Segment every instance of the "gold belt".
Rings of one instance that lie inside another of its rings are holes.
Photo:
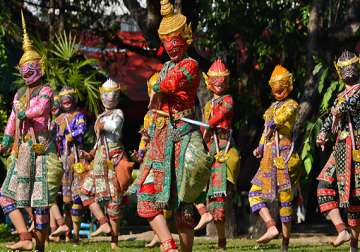
[[[156,128],[160,129],[164,127],[166,125],[169,118],[169,114],[168,112],[160,111],[156,111],[156,110],[154,111],[157,115],[155,122]],[[191,109],[186,109],[188,110],[185,110],[177,112],[171,114],[172,118],[177,121],[184,117],[195,114],[193,113],[195,112]]]
[[[339,140],[343,140],[349,136],[350,136],[350,132],[346,130],[344,130],[340,132],[339,135]],[[354,131],[354,136],[359,136],[360,134],[360,130],[354,130],[353,133]]]

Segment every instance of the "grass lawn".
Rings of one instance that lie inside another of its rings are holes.
[[[82,241],[80,245],[76,246],[66,243],[50,243],[46,251],[51,252],[79,252],[96,251],[100,252],[105,251],[111,251],[109,242],[96,242]],[[228,248],[226,251],[276,251],[280,251],[280,240],[273,241],[268,245],[258,248],[255,247],[255,242],[247,239],[235,239],[233,240],[228,240]],[[315,244],[312,242],[307,242],[307,238],[304,239],[298,238],[292,241],[289,251],[348,251],[348,246],[344,245],[336,249],[323,243]],[[158,252],[159,248],[149,249],[144,248],[145,241],[119,241],[119,248],[115,251],[132,252],[138,251],[153,252]],[[195,242],[194,251],[204,252],[207,251],[216,251],[216,246],[217,244],[215,240],[197,239]],[[5,243],[0,243],[0,251],[7,251],[4,247]]]

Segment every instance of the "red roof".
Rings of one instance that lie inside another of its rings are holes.
[[[160,71],[162,66],[161,60],[153,57],[147,57],[135,52],[127,50],[117,50],[115,46],[111,44],[107,45],[105,50],[101,50],[97,47],[101,42],[101,38],[95,37],[84,36],[81,43],[82,49],[88,57],[99,59],[101,67],[108,70],[112,79],[121,83],[123,89],[130,99],[136,101],[144,101],[148,100],[146,83],[148,78],[155,72]],[[148,50],[148,45],[143,35],[139,32],[118,32],[117,34],[122,40],[126,44]]]

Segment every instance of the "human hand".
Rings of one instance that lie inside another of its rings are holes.
[[[90,160],[92,159],[92,155],[90,153],[83,150],[80,150],[79,153],[79,158],[81,159]]]
[[[258,147],[255,149],[254,148],[253,154],[255,157],[259,159],[262,158],[263,154],[263,151],[261,147],[260,146]]]
[[[327,140],[325,132],[320,132],[317,137],[316,139],[316,143],[320,145],[322,151],[324,151],[325,147],[325,142],[326,144]]]

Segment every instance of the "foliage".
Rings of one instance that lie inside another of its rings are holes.
[[[60,90],[62,86],[66,85],[74,88],[78,91],[77,94],[78,100],[87,108],[90,113],[98,114],[100,110],[100,102],[98,90],[100,83],[99,79],[103,77],[103,73],[96,68],[97,62],[95,59],[87,59],[77,54],[77,46],[76,37],[69,34],[64,33],[62,34],[57,34],[54,41],[51,41],[49,47],[39,42],[37,43],[37,47],[41,53],[46,59],[45,74],[46,81],[56,90]]]
[[[307,36],[307,26],[309,19],[309,1],[292,1],[288,0],[282,1],[232,1],[228,0],[220,1],[211,1],[201,0],[200,17],[197,29],[201,36],[195,41],[196,45],[201,51],[206,52],[206,57],[212,60],[220,56],[224,58],[231,71],[231,84],[236,101],[242,109],[235,118],[235,128],[245,131],[250,131],[262,122],[262,113],[271,102],[271,97],[267,83],[272,70],[276,64],[282,63],[295,74],[296,82],[293,98],[301,97],[301,88],[305,78],[306,52],[305,44]],[[258,128],[257,136],[261,133]]]
[[[8,239],[10,235],[11,235],[9,226],[6,224],[2,224],[4,223],[0,224],[0,240],[4,240]]]
[[[313,71],[313,75],[318,79],[318,90],[319,96],[322,97],[320,102],[319,109],[315,115],[312,120],[308,121],[305,128],[305,138],[301,154],[301,159],[303,160],[305,169],[307,174],[309,174],[313,167],[315,155],[316,137],[320,130],[323,121],[328,114],[335,98],[336,98],[336,94],[344,88],[344,83],[334,80],[334,76],[330,74],[331,70],[323,61],[319,61],[315,66]],[[328,86],[326,90],[325,89],[326,83]]]
[[[322,122],[334,99],[337,92],[343,88],[343,84],[337,81],[332,61],[342,48],[355,45],[351,40],[341,41],[341,46],[336,46],[338,42],[332,36],[334,31],[345,24],[350,6],[347,1],[333,1],[329,4],[323,4],[319,10],[322,20],[320,28],[319,44],[324,45],[321,49],[316,47],[311,54],[314,58],[315,67],[309,66],[309,30],[310,14],[314,1],[287,0],[259,1],[242,0],[238,1],[225,0],[221,1],[214,1],[200,0],[199,15],[200,17],[196,27],[198,36],[195,40],[196,48],[206,57],[212,60],[220,56],[225,60],[231,71],[231,90],[240,109],[235,115],[234,126],[243,137],[240,141],[240,147],[243,140],[254,144],[244,146],[245,153],[249,151],[257,141],[261,132],[262,114],[270,104],[272,100],[267,83],[272,70],[276,64],[282,64],[290,70],[295,77],[295,86],[291,97],[300,102],[301,97],[307,92],[304,85],[313,73],[318,99],[307,101],[313,110],[310,120],[305,125],[304,136],[300,151],[307,173],[311,171],[317,151],[315,139]]]

